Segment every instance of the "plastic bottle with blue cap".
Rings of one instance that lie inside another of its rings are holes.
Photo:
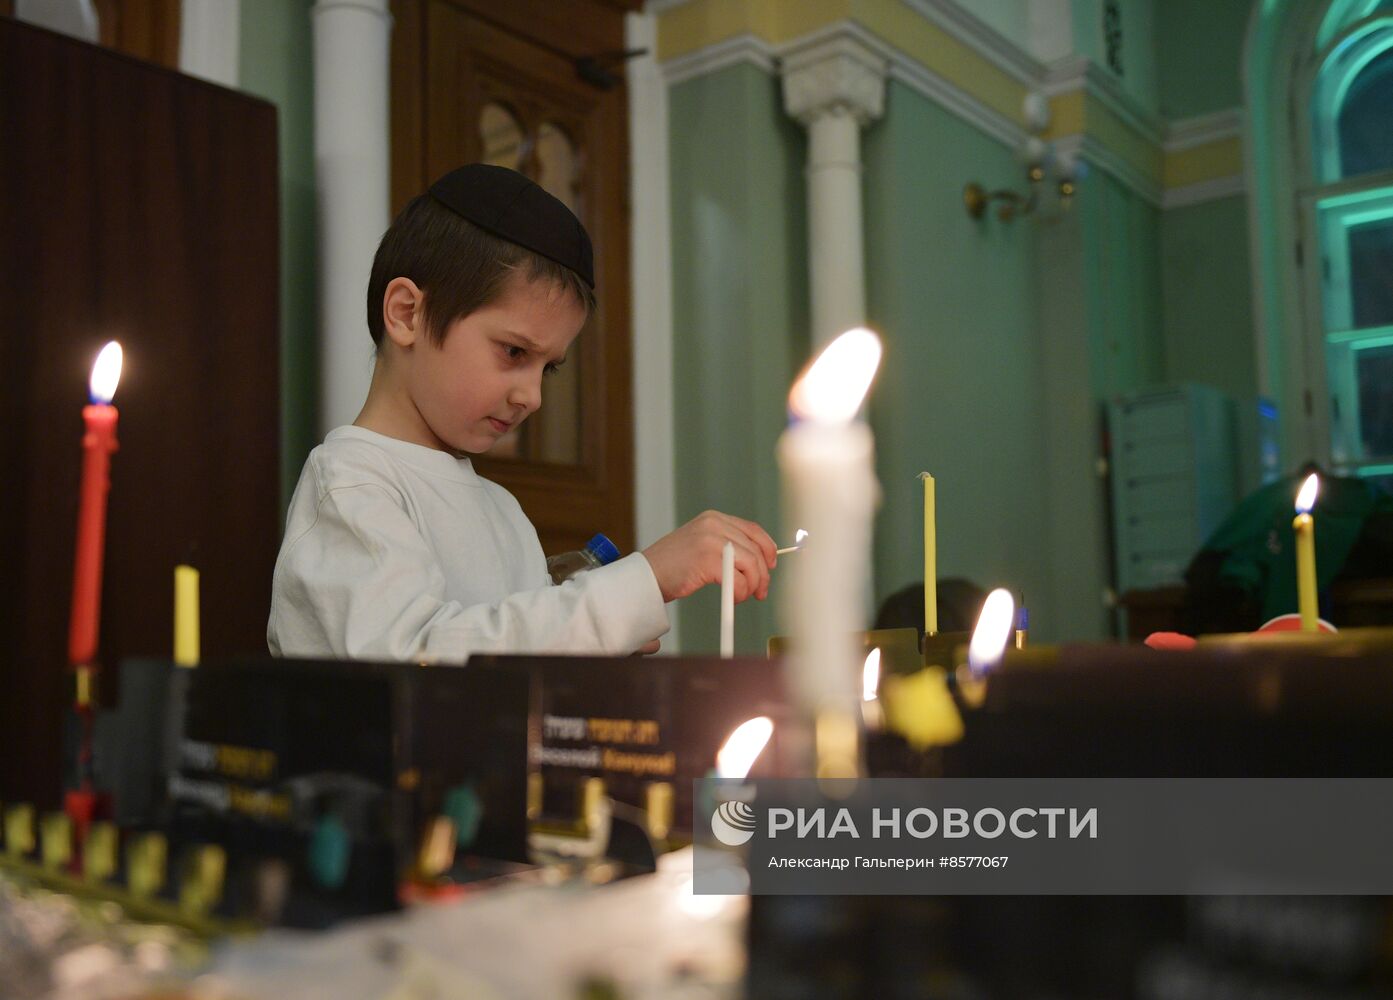
[[[619,558],[620,552],[613,542],[603,534],[595,534],[582,549],[565,552],[552,556],[547,561],[548,571],[554,583],[559,584],[582,573],[611,563]]]

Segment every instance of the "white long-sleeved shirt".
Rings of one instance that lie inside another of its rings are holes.
[[[477,652],[629,653],[668,631],[668,620],[660,590],[646,558],[638,552],[558,586],[551,584],[536,531],[508,490],[477,475],[470,461],[354,426],[336,428],[310,453],[291,501],[286,531],[274,571],[268,643],[273,656],[460,661]]]

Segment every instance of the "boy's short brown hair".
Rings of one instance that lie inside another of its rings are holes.
[[[375,254],[367,294],[368,330],[379,349],[384,335],[383,302],[387,285],[396,277],[410,278],[424,293],[424,310],[427,334],[435,344],[441,343],[450,324],[499,298],[512,276],[521,274],[526,280],[546,282],[581,303],[589,314],[595,307],[594,291],[574,270],[523,247],[489,233],[446,208],[428,194],[419,195],[407,204],[384,235]]]

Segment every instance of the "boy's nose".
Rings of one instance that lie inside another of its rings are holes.
[[[515,384],[508,398],[510,405],[522,409],[526,415],[538,410],[541,404],[541,385],[540,380],[528,379]]]

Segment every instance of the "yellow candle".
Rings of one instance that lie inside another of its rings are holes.
[[[1313,473],[1307,478],[1298,495],[1296,503],[1297,515],[1292,523],[1296,536],[1296,548],[1298,599],[1302,631],[1315,632],[1319,630],[1313,518],[1310,511],[1314,503],[1318,487],[1318,477]]]
[[[936,504],[934,479],[927,471],[920,474],[924,487],[924,578],[925,600],[925,627],[926,635],[935,635],[938,631],[937,596],[936,591]]]
[[[199,587],[199,572],[189,565],[180,565],[175,567],[174,662],[179,666],[190,667],[197,666],[200,656]]]

